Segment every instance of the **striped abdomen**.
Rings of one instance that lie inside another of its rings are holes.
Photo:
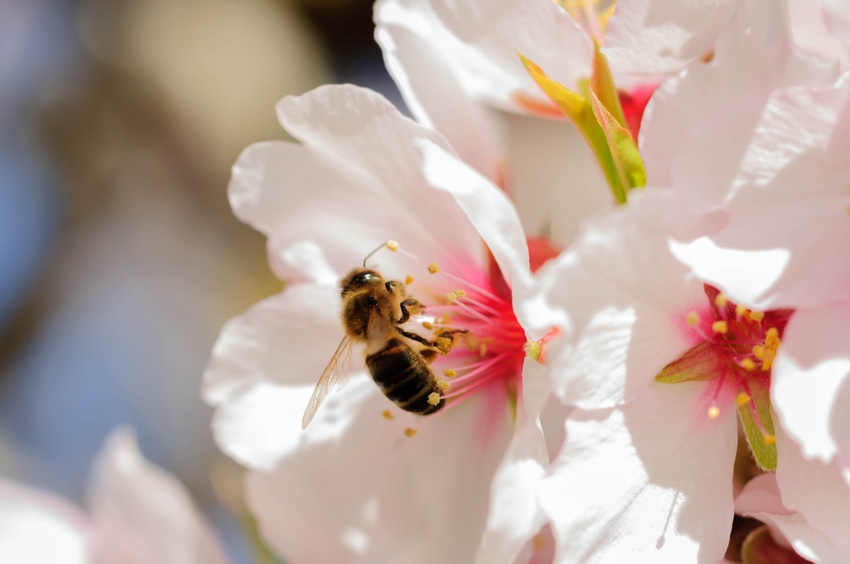
[[[445,403],[442,399],[434,406],[427,401],[432,393],[442,394],[428,365],[419,353],[413,350],[408,344],[395,337],[389,339],[384,347],[376,353],[366,356],[366,365],[373,379],[386,396],[403,410],[423,415],[427,415],[440,410]]]

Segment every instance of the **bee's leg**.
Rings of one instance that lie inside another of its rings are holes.
[[[407,331],[397,326],[396,330],[403,336],[421,343],[435,350],[439,353],[445,355],[450,351],[454,343],[454,335],[458,333],[466,333],[468,330],[448,330],[440,331],[434,340],[429,340],[415,333]]]
[[[401,301],[400,307],[401,315],[397,322],[398,324],[402,324],[408,321],[411,315],[412,314],[416,314],[424,310],[424,307],[418,300],[411,298]]]

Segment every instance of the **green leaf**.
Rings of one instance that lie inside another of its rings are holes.
[[[594,111],[586,98],[573,91],[548,77],[540,67],[525,57],[522,53],[518,54],[528,73],[541,89],[573,124],[583,136],[595,155],[617,202],[621,204],[626,203],[626,191],[621,180],[621,175],[618,170],[608,145],[608,139],[599,122]]]
[[[738,411],[749,447],[758,466],[764,471],[774,471],[777,463],[777,453],[775,441],[775,433],[770,408],[769,383],[754,377],[747,380],[749,392],[742,390],[736,400]]]
[[[605,107],[621,126],[628,129],[628,125],[620,101],[619,97],[606,57],[601,53],[598,41],[594,37],[594,49],[593,74],[590,83],[590,88],[595,92],[599,99]]]
[[[743,564],[804,564],[810,562],[795,553],[792,549],[786,548],[777,544],[772,537],[768,526],[762,526],[749,533],[743,543],[741,550],[741,557]]]
[[[718,362],[718,354],[714,347],[708,342],[702,342],[690,349],[680,357],[666,366],[655,378],[658,382],[669,383],[678,383],[692,381],[707,381],[717,378],[720,374]]]
[[[596,117],[605,134],[610,152],[620,178],[620,183],[628,189],[646,186],[646,173],[637,147],[628,128],[621,125],[602,103],[592,88],[589,89],[591,106]]]

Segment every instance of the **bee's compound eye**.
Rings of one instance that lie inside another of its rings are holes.
[[[363,272],[355,277],[352,282],[356,285],[363,285],[374,278],[375,278],[374,274],[367,272]]]

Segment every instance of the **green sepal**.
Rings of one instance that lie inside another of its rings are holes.
[[[743,564],[803,564],[809,562],[796,554],[792,549],[780,546],[774,540],[770,533],[769,527],[765,525],[750,532],[745,539],[741,548],[741,560]]]
[[[719,376],[717,352],[712,345],[706,342],[701,342],[687,351],[676,360],[670,363],[655,377],[656,381],[667,383],[677,383],[693,381],[706,381],[714,379]]]
[[[625,191],[608,145],[608,140],[587,98],[580,95],[548,77],[540,67],[525,57],[522,53],[518,54],[528,73],[541,89],[564,114],[582,135],[596,157],[618,204],[624,204],[626,200]]]
[[[749,378],[747,382],[749,393],[750,401],[740,401],[744,398],[740,394],[736,401],[738,411],[749,447],[758,466],[764,471],[775,471],[777,462],[777,451],[775,441],[775,435],[770,406],[769,383],[765,382],[758,378]]]
[[[596,44],[594,60],[594,76],[589,80],[580,81],[579,88],[582,94],[577,93],[548,77],[540,67],[518,52],[520,58],[528,73],[543,91],[573,124],[583,136],[595,155],[618,204],[626,203],[628,190],[646,185],[646,173],[636,144],[626,124],[625,119],[607,62]]]
[[[620,124],[617,120],[600,100],[594,90],[589,88],[591,106],[596,117],[604,132],[611,155],[620,179],[620,184],[628,189],[646,186],[646,172],[636,144],[628,128]]]
[[[601,53],[598,41],[594,37],[594,49],[593,74],[590,83],[591,88],[605,107],[622,127],[628,128],[625,116],[615,84],[606,57]]]

